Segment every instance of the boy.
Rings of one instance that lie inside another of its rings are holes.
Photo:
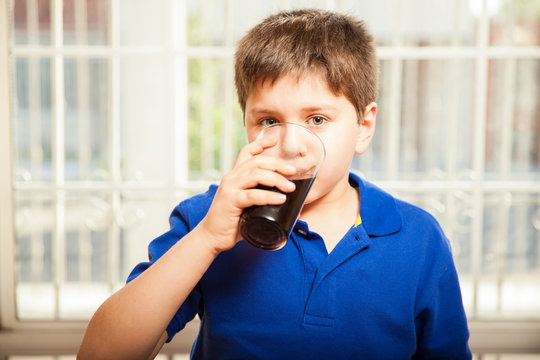
[[[235,80],[249,143],[240,152],[232,170],[223,177],[220,185],[179,204],[170,216],[171,230],[153,241],[149,246],[150,262],[139,264],[130,275],[128,284],[104,303],[91,320],[79,353],[80,358],[146,358],[154,356],[167,341],[198,313],[201,318],[201,329],[192,350],[192,358],[219,359],[382,359],[433,358],[466,359],[471,357],[467,344],[468,332],[457,278],[448,242],[435,220],[423,210],[398,200],[348,171],[353,155],[364,153],[375,129],[378,66],[373,40],[363,23],[347,16],[319,10],[299,10],[272,15],[255,27],[240,41],[236,55]],[[242,210],[253,205],[280,204],[285,201],[285,194],[255,189],[259,184],[280,189],[284,193],[292,192],[295,186],[284,177],[296,171],[276,159],[257,155],[276,144],[274,139],[254,139],[263,127],[280,122],[300,123],[317,133],[325,145],[327,154],[288,242],[282,249],[272,252],[256,249],[238,237],[238,223]]]

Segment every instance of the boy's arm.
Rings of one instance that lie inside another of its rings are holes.
[[[207,215],[192,231],[187,234],[146,270],[104,302],[93,316],[89,324],[78,354],[78,359],[146,359],[161,348],[166,328],[174,315],[199,281],[219,253],[233,247],[238,240],[238,222],[243,208],[254,205],[279,204],[285,202],[285,195],[276,192],[252,189],[257,185],[275,186],[285,192],[293,191],[295,186],[282,175],[289,175],[295,172],[279,159],[258,156],[264,149],[275,145],[277,140],[264,138],[246,145],[240,153],[233,170],[223,177]]]
[[[101,305],[90,322],[78,354],[79,359],[123,359],[147,359],[155,349],[172,317],[198,282],[217,254],[213,249],[206,245],[201,228],[197,227],[174,246],[157,261],[139,276],[113,295]]]

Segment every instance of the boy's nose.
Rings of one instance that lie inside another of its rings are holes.
[[[286,126],[281,129],[281,136],[280,140],[282,156],[285,158],[293,158],[305,156],[307,153],[307,146],[305,137],[304,132],[306,131],[299,126]]]

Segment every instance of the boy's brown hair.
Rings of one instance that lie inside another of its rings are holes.
[[[240,106],[244,112],[248,95],[258,86],[267,81],[275,82],[281,75],[292,74],[299,77],[307,72],[313,72],[323,77],[334,94],[346,96],[355,107],[358,115],[358,121],[362,121],[365,107],[376,99],[378,88],[378,62],[373,38],[363,22],[346,15],[323,10],[306,9],[278,13],[270,16],[250,30],[239,42],[235,58],[235,82]]]

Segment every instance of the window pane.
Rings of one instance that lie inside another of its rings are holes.
[[[480,278],[478,316],[497,316],[509,318],[524,317],[540,313],[540,197],[536,194],[513,194],[509,192],[501,194],[489,194],[485,195],[484,233],[482,267],[482,274]]]
[[[69,45],[105,45],[109,43],[109,18],[110,0],[63,0],[63,28],[64,44]]]
[[[474,45],[476,36],[477,20],[472,15],[469,8],[469,1],[465,0],[448,1],[446,0],[416,0],[412,6],[409,2],[401,2],[400,22],[402,27],[402,41],[404,45],[428,46],[465,45]]]
[[[172,208],[180,199],[167,195],[163,190],[124,191],[120,194],[103,191],[85,192],[73,191],[58,193],[31,191],[16,193],[16,218],[17,314],[22,319],[87,319],[111,293],[123,285],[134,264],[146,260],[146,247],[149,239],[154,238],[168,228],[167,220]]]
[[[54,228],[54,205],[51,198],[44,197],[29,197],[25,199],[19,198],[17,205],[17,266],[17,277],[20,282],[51,282],[53,277],[52,260],[52,240]]]
[[[110,194],[102,193],[95,193],[91,196],[75,194],[70,195],[65,204],[66,210],[64,228],[64,245],[65,249],[63,258],[65,270],[61,281],[72,282],[98,282],[107,283],[109,271],[108,266],[110,235],[110,230],[114,221],[111,206]]]
[[[522,0],[518,1],[508,0],[502,0],[500,1],[493,1],[492,5],[489,9],[493,15],[490,20],[490,30],[491,34],[490,39],[492,45],[512,45],[523,46],[540,45],[540,19],[538,15],[540,12],[540,3],[536,0]]]
[[[67,180],[99,180],[110,179],[110,160],[109,162],[111,136],[110,131],[110,102],[109,61],[104,59],[69,58],[64,61],[65,113],[65,175]]]
[[[463,60],[410,60],[403,63],[402,101],[399,161],[400,167],[400,179],[405,180],[417,178],[432,179],[457,179],[464,170],[472,168],[472,131],[474,127],[473,114],[473,97],[474,62]]]
[[[128,0],[118,0],[118,11],[120,15],[118,21],[119,29],[120,44],[126,46],[143,46],[152,45],[165,46],[172,35],[172,28],[169,26],[171,17],[169,7],[169,1],[141,0],[136,1]]]
[[[20,45],[51,45],[51,25],[52,21],[51,10],[51,0],[16,0],[13,5],[13,30],[12,34],[15,44]]]
[[[122,58],[120,62],[120,111],[121,173],[124,180],[132,181],[137,180],[167,181],[170,177],[172,163],[171,159],[172,155],[172,104],[173,98],[171,82],[169,81],[166,64],[161,57],[140,56]]]
[[[189,18],[187,39],[189,45],[202,45],[206,46],[213,45],[225,45],[225,19],[224,15],[226,2],[222,1],[187,1]]]
[[[474,81],[475,65],[473,60],[460,60],[406,60],[396,65],[395,60],[385,60],[381,62],[380,94],[377,100],[378,105],[377,124],[375,135],[368,151],[356,159],[352,167],[365,174],[369,174],[369,179],[383,179],[399,170],[398,180],[452,180],[468,178],[472,167],[472,154],[474,121]],[[396,82],[395,77],[401,74],[401,82]],[[397,142],[396,153],[390,152]],[[393,161],[395,155],[397,160]]]
[[[484,220],[485,226],[483,270],[487,273],[500,273],[509,274],[533,272],[540,269],[540,196],[532,194],[523,194],[507,192],[499,194],[490,194],[485,197],[485,213]]]
[[[487,175],[490,179],[507,180],[540,180],[540,104],[538,100],[540,96],[540,60],[534,59],[526,60],[507,59],[503,60],[491,60],[490,67],[488,117],[486,147],[486,163]]]
[[[201,1],[188,1],[187,4],[189,17],[187,27],[188,32],[187,37],[188,45],[197,46],[209,46],[232,45],[244,35],[246,31],[259,22],[266,16],[279,11],[304,7],[315,8],[324,8],[327,2],[326,0],[302,0],[290,1],[286,0],[272,1],[261,0],[225,2],[221,0],[205,0]],[[230,7],[231,19],[227,18],[227,7]],[[229,28],[232,32],[232,38],[227,39]]]
[[[189,167],[190,180],[218,180],[226,169],[222,168],[224,164],[233,162],[240,147],[245,144],[245,138],[241,113],[238,107],[234,107],[232,116],[228,125],[226,119],[228,115],[225,110],[225,91],[232,91],[227,89],[225,81],[225,61],[221,59],[191,59],[188,64],[189,78]],[[224,138],[224,126],[231,126],[231,138]],[[223,160],[222,155],[229,153],[233,158]],[[228,147],[231,151],[224,151]]]
[[[13,111],[14,159],[14,172],[16,180],[27,181],[49,181],[53,179],[52,168],[52,149],[53,129],[52,118],[53,114],[52,101],[51,66],[51,58],[16,58],[14,62],[13,91]]]
[[[55,273],[54,262],[55,244],[55,203],[54,194],[48,193],[17,193],[15,198],[16,218],[16,260],[17,272],[16,276],[17,282],[17,315],[22,318],[53,318],[55,305],[55,295],[53,285]],[[35,299],[41,299],[37,303]]]

